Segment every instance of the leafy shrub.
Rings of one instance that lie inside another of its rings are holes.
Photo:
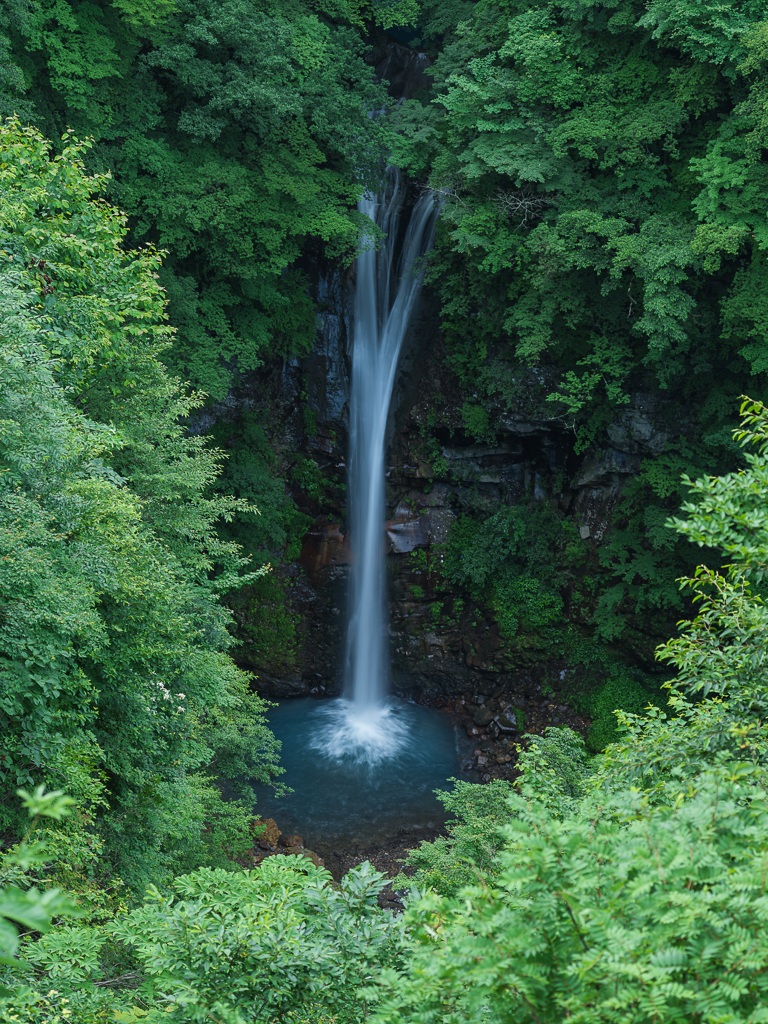
[[[460,411],[468,433],[474,437],[476,441],[492,445],[496,440],[496,433],[492,426],[487,410],[481,405],[469,402],[465,402]]]
[[[566,569],[570,525],[548,503],[536,502],[501,509],[485,519],[470,514],[462,516],[451,528],[442,570],[449,582],[465,587],[477,598],[485,598],[495,614],[504,635],[512,638],[519,632],[537,632],[562,622],[562,600],[558,591]]]
[[[649,1024],[653,1021],[759,1021],[768,1000],[768,902],[764,893],[768,816],[763,791],[750,783],[750,771],[724,765],[699,777],[691,792],[672,790],[662,802],[650,807],[644,793],[627,788],[611,797],[602,794],[561,821],[538,799],[535,789],[510,797],[503,849],[497,854],[498,874],[453,896],[429,894],[408,908],[405,922],[413,937],[413,952],[406,974],[385,973],[390,998],[377,1018],[381,1021],[409,1020],[429,1024],[451,1020],[480,1024],[489,1020],[560,1024],[564,1019],[605,1024]]]
[[[463,886],[475,880],[480,872],[493,875],[496,854],[501,845],[499,828],[509,817],[506,799],[511,791],[510,784],[502,780],[493,780],[486,785],[477,785],[450,778],[455,787],[449,791],[435,790],[436,795],[447,811],[456,816],[447,823],[448,837],[440,837],[432,842],[423,842],[418,849],[409,851],[405,864],[416,869],[415,883],[421,888],[427,887],[447,895],[456,893]],[[414,881],[400,875],[392,884],[409,887]]]
[[[528,747],[522,750],[518,748],[519,757],[518,766],[523,773],[516,783],[517,787],[525,786],[537,795],[537,799],[547,804],[551,811],[562,816],[573,810],[584,793],[592,768],[583,737],[564,725],[546,728],[544,736],[528,735]]]
[[[642,715],[650,705],[660,706],[667,701],[662,699],[658,687],[653,685],[653,679],[642,672],[622,666],[610,666],[607,681],[590,693],[586,701],[587,709],[592,721],[587,740],[590,750],[596,752],[604,750],[609,744],[617,742],[620,736],[619,727],[615,712],[619,710],[632,714]]]
[[[258,564],[268,561],[278,553],[290,560],[299,556],[302,538],[312,520],[298,509],[286,490],[284,475],[262,424],[254,414],[244,414],[232,423],[220,422],[211,429],[211,440],[227,451],[220,476],[210,485],[210,492],[218,494],[237,494],[253,507],[241,510],[230,522],[219,524],[222,535],[238,543]]]
[[[493,586],[489,604],[495,615],[503,635],[512,638],[519,632],[535,634],[563,622],[563,603],[559,593],[555,592],[539,579],[528,575],[516,576],[507,568],[500,572]]]
[[[236,820],[199,773],[206,769],[231,780],[239,796],[247,797],[238,779],[270,776],[276,751],[260,702],[228,655],[233,642],[219,595],[249,580],[241,549],[219,536],[218,521],[248,508],[247,502],[205,493],[218,474],[220,455],[184,425],[202,401],[169,376],[159,357],[171,337],[157,275],[160,257],[150,246],[137,253],[124,249],[125,217],[99,200],[105,179],[85,174],[84,147],[67,135],[58,156],[37,131],[11,120],[0,127],[0,306],[2,329],[0,352],[0,458],[5,469],[0,479],[0,603],[0,729],[2,733],[0,828],[23,828],[8,797],[20,785],[64,785],[103,840],[112,871],[137,888],[202,863],[208,854],[204,837],[224,817],[233,828]]]

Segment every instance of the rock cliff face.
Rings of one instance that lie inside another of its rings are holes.
[[[604,434],[612,446],[575,455],[573,431],[542,401],[549,382],[535,371],[520,375],[517,403],[487,401],[496,438],[492,443],[479,443],[468,431],[460,410],[468,398],[445,359],[433,299],[426,289],[413,321],[400,367],[391,409],[387,483],[389,517],[382,527],[390,589],[390,637],[394,684],[397,689],[456,694],[520,682],[526,686],[548,660],[546,651],[530,645],[511,653],[491,612],[442,579],[439,572],[440,548],[457,518],[469,507],[492,510],[530,499],[551,503],[574,522],[587,553],[599,551],[620,496],[645,456],[661,450],[671,433],[662,409],[652,395],[638,392]],[[305,359],[261,375],[252,385],[273,426],[272,440],[279,452],[299,453],[316,466],[322,481],[321,492],[312,496],[295,485],[292,498],[312,522],[303,540],[299,557],[281,570],[289,585],[286,592],[297,621],[297,646],[290,664],[274,664],[244,643],[238,657],[257,673],[259,690],[273,697],[339,693],[343,671],[347,573],[354,554],[348,533],[345,481],[349,379],[349,324],[353,282],[332,270],[318,288],[327,305],[319,319],[316,347]],[[578,622],[578,609],[567,610],[573,622]]]

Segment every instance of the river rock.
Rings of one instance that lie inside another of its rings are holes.
[[[476,711],[473,720],[475,724],[480,727],[485,727],[493,720],[493,712],[487,707],[483,706]]]
[[[298,835],[292,835],[288,836],[281,836],[280,843],[283,847],[304,848],[305,845],[302,837]]]
[[[303,857],[311,861],[314,866],[319,867],[325,867],[324,860],[318,856],[315,852],[307,849],[303,847],[289,847],[285,848],[284,853],[285,856],[292,856]]]
[[[264,819],[255,818],[251,826],[252,831],[257,832],[263,829],[257,837],[258,845],[263,849],[270,847],[276,847],[279,839],[282,834],[274,819],[270,818]],[[263,843],[267,844],[266,848]]]
[[[518,730],[517,721],[513,709],[507,707],[495,720],[495,721],[499,729],[503,732],[517,732]]]

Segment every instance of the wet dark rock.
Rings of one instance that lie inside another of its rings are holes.
[[[304,848],[304,841],[302,837],[298,835],[290,835],[280,837],[280,845],[287,847],[291,847]]]
[[[502,732],[517,732],[518,728],[517,719],[513,711],[510,709],[495,719],[495,723]]]
[[[667,443],[674,435],[665,423],[665,415],[669,414],[669,403],[663,403],[652,393],[636,392],[630,396],[630,404],[618,412],[614,421],[607,428],[607,435],[616,448],[628,453],[659,454],[664,451]],[[677,406],[675,413],[679,425],[680,410]]]
[[[347,565],[351,560],[351,551],[348,538],[342,531],[339,523],[315,523],[304,537],[299,562],[305,569],[311,579],[317,580],[320,573],[325,567]]]
[[[486,726],[493,720],[493,713],[488,707],[481,707],[475,712],[473,720],[475,725],[482,727]]]
[[[593,488],[620,483],[622,477],[636,474],[641,460],[639,456],[612,449],[607,451],[596,452],[587,456],[573,482],[573,488]]]

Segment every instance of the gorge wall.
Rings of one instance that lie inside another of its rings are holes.
[[[567,669],[546,650],[546,637],[527,636],[523,644],[505,640],[492,610],[440,574],[442,554],[452,526],[467,512],[489,516],[500,509],[530,502],[548,504],[572,526],[586,572],[598,561],[620,498],[644,459],[659,453],[682,424],[672,422],[667,407],[652,392],[640,390],[606,428],[600,445],[577,455],[573,429],[545,397],[552,387],[545,371],[528,370],[507,381],[505,391],[485,400],[463,388],[446,358],[433,295],[425,288],[400,362],[390,418],[387,493],[389,516],[383,531],[390,585],[390,638],[394,678],[401,687],[446,693],[488,689],[489,682]],[[275,697],[338,692],[340,687],[347,574],[352,553],[347,532],[346,480],[351,308],[354,275],[331,268],[315,279],[321,312],[315,347],[305,359],[272,367],[258,374],[215,413],[236,431],[243,417],[255,416],[268,426],[267,434],[290,485],[291,499],[310,522],[296,558],[272,563],[272,573],[281,583],[294,625],[288,652],[275,629],[274,643],[250,641],[247,602],[238,610],[242,633],[237,659],[256,673],[260,692]],[[569,622],[589,636],[589,612],[563,587],[564,611]],[[629,658],[649,662],[658,637],[637,629]],[[462,412],[468,405],[486,412],[485,442],[473,435]]]

